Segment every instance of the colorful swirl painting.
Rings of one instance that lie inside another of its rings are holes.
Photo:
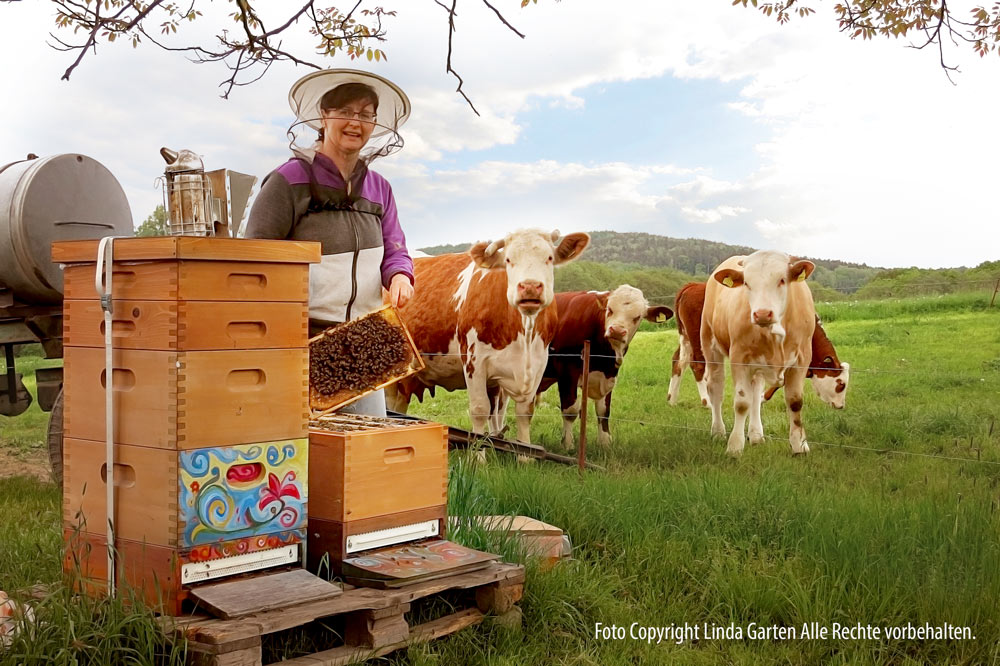
[[[308,439],[298,439],[277,442],[201,449],[179,452],[179,520],[182,527],[181,547],[190,547],[263,535],[304,529],[306,524]]]

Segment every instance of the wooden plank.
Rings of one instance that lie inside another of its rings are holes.
[[[178,304],[178,335],[176,345],[179,350],[192,351],[203,350],[305,348],[308,335],[308,316],[306,303],[260,303],[193,301],[183,301]]]
[[[178,263],[174,261],[124,262],[115,261],[113,266],[112,283],[112,294],[115,299],[144,300],[164,300],[169,301],[178,299]],[[82,299],[98,300],[95,284],[95,262],[87,264],[75,264],[66,266],[64,270],[64,300]]]
[[[113,250],[115,259],[122,261],[136,261],[174,259],[186,259],[236,261],[253,261],[287,263],[318,263],[321,258],[321,244],[316,242],[279,240],[219,238],[186,236],[163,236],[159,237],[126,238],[115,240]],[[52,261],[59,263],[95,263],[100,240],[55,241],[52,245]]]
[[[259,262],[183,261],[178,263],[178,298],[182,300],[273,302],[293,302],[308,303],[309,265]]]
[[[115,349],[112,354],[115,413],[116,419],[115,443],[161,448],[174,448],[176,444],[177,370],[178,354],[171,352],[156,352]],[[64,347],[64,432],[66,437],[97,441],[105,441],[105,356],[103,348]]]
[[[377,590],[366,588],[345,588],[344,593],[334,598],[307,603],[279,611],[270,611],[242,617],[238,620],[198,620],[178,628],[187,637],[204,643],[217,644],[228,642],[256,634],[266,634],[296,627],[321,618],[366,609],[382,609],[403,604],[451,589],[468,589],[495,582],[510,584],[524,584],[524,566],[507,563],[498,563],[484,569],[465,574],[413,584],[405,588],[390,590]]]
[[[224,619],[230,619],[256,613],[285,608],[307,602],[331,598],[342,594],[342,589],[301,569],[281,572],[193,587],[190,592],[190,596]]]
[[[182,449],[271,441],[306,437],[308,428],[308,351],[304,349],[238,350],[184,352],[178,353],[177,385],[177,448]],[[163,352],[135,352],[155,355]]]
[[[476,609],[467,609],[410,628],[409,639],[374,649],[343,646],[305,656],[282,661],[282,666],[343,666],[365,660],[383,656],[416,643],[428,642],[482,622],[484,615]]]
[[[261,302],[293,302],[306,303],[308,299],[308,264],[233,261],[206,261],[188,260],[182,261],[165,259],[139,262],[114,261],[112,289],[114,299],[168,301],[183,300]],[[64,298],[98,300],[94,282],[95,263],[71,264],[64,269]]]
[[[114,348],[125,349],[174,351],[199,351],[243,349],[305,348],[308,335],[307,307],[305,303],[287,302],[254,303],[234,301],[190,301],[128,300],[115,298],[112,310],[112,335]],[[105,347],[105,316],[98,300],[64,300],[64,345],[78,347]]]
[[[114,471],[116,517],[115,533],[118,538],[155,546],[178,547],[178,469],[176,452],[164,449],[122,445],[116,445]],[[79,528],[87,532],[101,534],[106,528],[107,523],[105,442],[65,437],[64,442],[64,500],[63,523],[65,529]]]

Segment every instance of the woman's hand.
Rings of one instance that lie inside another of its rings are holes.
[[[396,273],[391,280],[389,290],[389,301],[394,307],[399,308],[405,306],[413,294],[413,287],[408,276],[403,273]]]

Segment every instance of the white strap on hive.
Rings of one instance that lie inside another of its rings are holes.
[[[106,522],[108,593],[110,597],[115,597],[115,552],[114,529],[115,512],[114,481],[114,414],[112,332],[112,286],[113,264],[113,236],[101,238],[98,249],[95,276],[95,287],[100,299],[104,317],[105,337],[106,455]]]

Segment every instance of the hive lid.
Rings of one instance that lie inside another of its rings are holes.
[[[179,259],[290,263],[318,263],[321,258],[321,244],[317,242],[261,239],[247,239],[183,236],[163,236],[157,237],[116,238],[113,249],[115,261],[175,260]],[[52,261],[59,263],[95,263],[100,240],[78,240],[52,243]]]

